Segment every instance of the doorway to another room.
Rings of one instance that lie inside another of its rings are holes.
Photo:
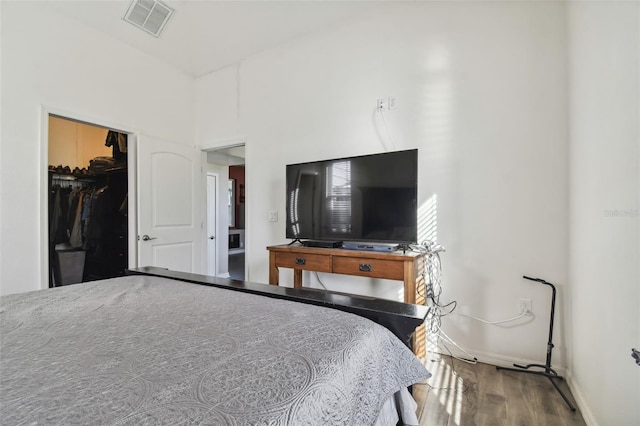
[[[246,226],[245,218],[246,213],[245,152],[245,144],[241,144],[207,151],[207,174],[214,173],[218,179],[219,196],[216,197],[217,203],[211,202],[209,194],[207,205],[207,215],[209,224],[216,219],[218,223],[218,234],[220,238],[215,246],[218,252],[209,248],[207,261],[209,266],[217,264],[217,276],[227,276],[232,279],[241,280],[246,280],[245,244]],[[209,240],[217,239],[213,232],[209,232]],[[215,209],[215,219],[212,219],[212,209]],[[208,273],[212,275],[210,268]]]
[[[245,165],[235,165],[229,167],[229,179],[228,183],[229,201],[228,205],[229,209],[229,236],[228,240],[229,256],[229,274],[232,279],[245,280],[245,174]]]

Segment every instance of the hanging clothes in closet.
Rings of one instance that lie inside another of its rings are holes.
[[[49,150],[50,161],[68,160],[70,165],[49,165],[49,286],[51,287],[124,275],[128,264],[128,229],[127,206],[128,181],[127,160],[128,143],[126,134],[111,130],[106,130],[83,124],[72,124],[77,128],[92,127],[91,131],[76,132],[76,139],[71,141],[66,133],[50,133],[51,140],[55,140],[54,147],[61,147],[59,151]],[[97,140],[97,134],[103,135]]]
[[[89,170],[95,174],[105,174],[107,185],[96,190],[92,195],[90,207],[85,224],[86,228],[86,238],[84,247],[87,253],[85,280],[91,280],[124,275],[127,267],[128,255],[128,224],[126,204],[128,191],[127,164],[127,150],[128,138],[126,134],[110,130],[106,135],[105,146],[112,148],[112,157],[97,157],[90,161]]]
[[[55,173],[50,176],[51,186],[49,208],[49,231],[50,271],[49,276],[50,286],[57,286],[82,282],[84,273],[84,252],[81,248],[83,243],[80,224],[82,199],[91,192],[95,182],[88,180],[78,181],[75,176]]]
[[[127,264],[127,174],[126,167],[106,170],[100,174],[88,174],[83,176],[81,181],[74,181],[68,176],[52,175],[49,208],[50,266],[50,287],[125,275]]]

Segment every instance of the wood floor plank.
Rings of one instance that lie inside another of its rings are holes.
[[[418,418],[421,426],[561,426],[587,426],[579,411],[572,412],[546,376],[505,370],[497,370],[495,366],[479,363],[473,365],[442,355],[430,353],[424,364],[433,376],[425,382],[414,386],[414,396],[418,404]],[[572,401],[574,401],[566,384],[563,380],[554,379]]]

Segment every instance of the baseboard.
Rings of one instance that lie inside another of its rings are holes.
[[[573,380],[572,375],[570,370],[566,370],[565,375],[565,379],[575,401],[580,410],[582,416],[587,426],[599,426],[599,424],[596,420],[591,410],[590,410],[583,393],[579,385]]]

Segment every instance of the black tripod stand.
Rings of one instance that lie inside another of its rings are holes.
[[[549,336],[547,346],[547,351],[546,364],[529,364],[525,366],[514,364],[513,365],[518,368],[496,367],[499,370],[508,370],[532,374],[542,375],[548,377],[551,382],[561,396],[572,411],[576,411],[576,408],[572,404],[564,392],[558,386],[554,379],[563,380],[563,377],[558,375],[551,367],[552,350],[554,346],[552,342],[555,310],[556,289],[554,285],[542,279],[523,276],[523,278],[541,283],[550,286],[552,290],[551,308],[550,319]],[[544,371],[535,371],[527,370],[532,367],[537,367],[544,368]]]

